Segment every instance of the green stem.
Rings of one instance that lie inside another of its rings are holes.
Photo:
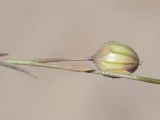
[[[14,64],[3,61],[0,61],[0,66],[1,66],[12,69],[22,72],[35,78],[37,77],[34,75],[29,71],[25,69],[15,65]]]
[[[68,58],[70,59],[64,58],[50,58],[38,59],[34,59],[30,61],[41,63],[45,63],[54,62],[60,62],[73,61],[93,61],[92,57],[88,57],[84,58]]]
[[[102,75],[106,76],[113,77],[125,78],[135,80],[149,83],[160,84],[160,79],[149,78],[149,77],[138,76],[131,74],[124,74],[115,72],[107,71],[100,71],[92,69],[88,70],[83,69],[85,70],[84,71],[80,70],[80,72],[85,72],[89,73]],[[64,70],[73,71],[77,71],[77,68],[74,70],[74,68],[73,66],[71,70],[70,67],[68,67],[61,65],[53,64],[41,63],[28,60],[7,60],[5,61],[4,62],[17,65],[25,65],[39,67],[44,67],[58,69]]]
[[[152,83],[156,84],[160,84],[160,79],[151,78],[142,76],[139,76],[131,74],[127,74],[115,73],[109,71],[105,72],[107,71],[95,71],[92,73],[97,74],[104,75],[105,76],[116,77],[125,78],[133,80],[135,80],[143,82]]]
[[[6,60],[5,62],[17,65],[25,65],[39,67],[43,67],[52,68],[59,69],[63,69],[63,66],[61,65],[51,64],[47,64],[31,61],[33,60],[29,61],[31,60]]]

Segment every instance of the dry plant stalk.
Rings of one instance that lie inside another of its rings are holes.
[[[38,67],[44,67],[49,68],[58,69],[76,72],[83,72],[91,74],[96,74],[114,78],[125,78],[149,83],[160,84],[160,79],[151,78],[142,76],[133,75],[132,73],[137,69],[140,64],[139,58],[135,51],[130,47],[126,44],[114,41],[110,41],[106,43],[105,44],[105,45],[92,56],[91,57],[75,59],[55,58],[36,59],[28,60],[1,60],[0,62],[0,66],[7,67],[22,72],[35,78],[36,76],[34,75],[29,71],[16,65],[24,65]],[[92,68],[92,67],[81,65],[61,65],[50,63],[53,62],[62,62],[64,61],[91,61],[95,63],[97,68],[97,69]],[[0,57],[8,55],[8,53],[0,53]]]

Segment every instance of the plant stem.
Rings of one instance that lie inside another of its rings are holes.
[[[142,76],[139,76],[131,74],[127,74],[115,73],[108,71],[95,71],[92,73],[97,74],[104,75],[105,76],[116,77],[125,78],[133,80],[135,80],[143,82],[152,83],[156,84],[160,84],[160,79],[151,78]]]
[[[34,75],[29,71],[25,69],[20,67],[8,62],[2,61],[0,61],[0,66],[1,66],[12,69],[22,72],[35,78],[37,77]]]
[[[45,63],[54,62],[58,62],[71,61],[92,61],[94,60],[90,57],[85,57],[87,58],[68,58],[70,59],[64,58],[50,58],[38,59],[34,59],[30,61],[41,63]]]
[[[70,71],[79,72],[84,72],[89,73],[102,75],[111,77],[124,78],[140,81],[149,83],[160,84],[160,79],[149,78],[147,77],[139,76],[131,74],[124,74],[116,72],[107,71],[103,71],[95,70],[89,67],[85,66],[78,66],[78,67],[74,65],[70,65],[66,66],[63,65],[51,64],[36,62],[32,60],[5,60],[7,61],[3,61],[10,64],[21,65],[25,65],[39,67],[44,67],[58,69]]]

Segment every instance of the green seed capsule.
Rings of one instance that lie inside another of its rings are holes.
[[[139,64],[139,58],[135,51],[129,46],[123,43],[114,41],[108,41],[110,42],[106,42],[102,48],[96,52],[96,53],[93,57],[93,59],[96,65],[97,69],[105,71],[106,70],[113,70],[126,71],[132,73],[138,68]]]

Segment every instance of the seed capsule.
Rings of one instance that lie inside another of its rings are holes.
[[[139,58],[135,51],[129,46],[123,43],[114,41],[108,41],[110,42],[106,42],[102,48],[96,52],[96,53],[93,57],[93,61],[95,62],[97,69],[105,71],[106,70],[120,70],[127,71],[131,73],[132,73],[137,70],[137,69],[139,65]]]

